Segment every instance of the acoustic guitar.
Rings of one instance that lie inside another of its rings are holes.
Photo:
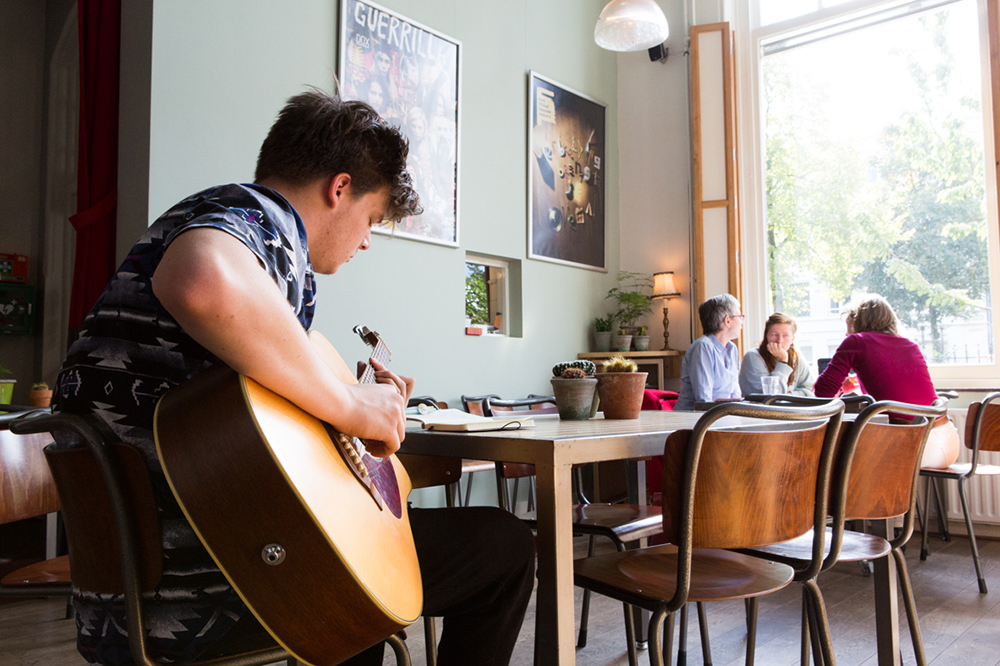
[[[337,431],[249,378],[219,364],[166,393],[157,405],[154,421],[156,448],[170,487],[200,539],[241,598],[271,635],[299,660],[317,666],[336,665],[414,622],[422,611],[421,577],[405,505],[411,480],[395,456],[379,460],[366,453],[362,441]],[[369,364],[359,381],[333,347],[320,333],[310,332],[310,340],[328,366],[346,383],[375,383],[374,371]],[[388,363],[390,351],[376,334],[358,326],[354,329],[373,349],[372,358]]]

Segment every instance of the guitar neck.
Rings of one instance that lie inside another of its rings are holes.
[[[372,351],[371,358],[377,361],[384,366],[389,363],[391,356],[388,349],[380,339]],[[375,371],[373,367],[369,362],[358,381],[361,384],[376,384]]]

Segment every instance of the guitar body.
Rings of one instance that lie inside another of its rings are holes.
[[[168,392],[157,406],[154,425],[158,455],[174,495],[201,540],[232,585],[265,628],[299,660],[317,666],[336,665],[414,622],[422,611],[422,584],[405,503],[411,488],[407,474],[394,455],[381,464],[363,455],[381,491],[368,489],[330,427],[254,381],[220,364]],[[356,380],[332,346],[317,334],[311,338],[326,361],[342,379]]]

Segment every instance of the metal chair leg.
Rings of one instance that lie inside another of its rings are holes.
[[[687,660],[687,642],[688,620],[688,604],[684,604],[680,610],[680,626],[678,643],[677,662],[677,666],[686,666]]]
[[[661,666],[672,666],[673,660],[672,656],[675,618],[675,613],[671,613],[667,615],[664,625],[664,634],[663,649],[661,653]]]
[[[810,662],[809,648],[810,644],[810,630],[808,606],[808,600],[803,589],[800,647],[800,666],[809,666]]]
[[[923,645],[914,598],[903,553],[895,549],[891,551],[897,565],[897,576],[901,590],[916,661],[918,666],[926,666],[927,662],[924,652]]]
[[[585,647],[587,642],[589,613],[591,597],[591,591],[588,589],[584,589],[581,612],[581,620],[577,646],[579,648]],[[590,535],[588,543],[588,551],[587,558],[594,556],[596,535]],[[628,620],[628,615],[625,619]]]
[[[664,610],[660,609],[655,612],[650,619],[647,635],[650,662],[651,666],[664,666],[663,639],[665,621],[668,616]]]
[[[426,616],[423,618],[424,622],[425,648],[426,662],[427,666],[436,666],[437,662],[436,630],[435,625],[435,620],[433,616]]]
[[[758,597],[752,597],[747,599],[748,603],[748,623],[752,628],[748,633],[746,656],[746,666],[753,666],[755,658],[756,634],[758,614]]]
[[[970,514],[967,494],[965,484],[967,477],[963,477],[958,480],[958,488],[964,516],[974,561],[980,593],[984,594],[988,593],[987,586],[982,571],[978,549]]]
[[[942,486],[942,479],[932,478],[932,484],[936,501],[938,512],[939,527],[945,541],[950,543],[951,539],[947,518],[947,513],[944,504],[944,494]]]
[[[697,602],[696,605],[698,616],[700,634],[703,652],[703,662],[704,666],[712,666],[712,662],[711,649],[708,631],[708,625],[706,612],[703,602]]]
[[[638,666],[638,661],[635,637],[633,607],[628,604],[623,604],[626,629],[626,633],[627,653],[629,666]]]
[[[924,491],[925,505],[922,515],[921,530],[921,543],[920,560],[925,561],[929,555],[928,534],[928,520],[930,509],[930,477],[925,477],[925,493]]]
[[[516,514],[516,511],[519,494],[519,478],[515,478],[513,482],[513,490],[512,494],[509,498],[509,511]]]
[[[813,610],[810,626],[814,626],[819,643],[821,656],[824,666],[835,666],[836,662],[832,647],[832,639],[830,634],[829,625],[822,593],[814,580],[808,580],[803,584],[810,598],[810,605]]]
[[[407,646],[403,640],[398,634],[395,634],[386,639],[386,642],[393,650],[396,660],[397,666],[411,666],[410,658]]]
[[[497,496],[498,506],[508,511],[512,511],[509,507],[506,481],[502,473],[502,462],[496,462],[497,468],[495,472],[496,480]]]
[[[476,474],[475,472],[468,473],[468,480],[467,480],[465,497],[464,506],[468,507],[470,505],[472,486],[474,478]]]

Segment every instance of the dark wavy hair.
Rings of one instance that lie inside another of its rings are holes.
[[[389,124],[369,105],[359,101],[346,101],[314,88],[289,99],[271,128],[260,149],[255,174],[255,183],[273,176],[298,187],[318,179],[346,173],[351,176],[352,191],[359,195],[389,187],[389,203],[385,218],[394,221],[423,212],[406,167],[408,143],[396,127]]]

